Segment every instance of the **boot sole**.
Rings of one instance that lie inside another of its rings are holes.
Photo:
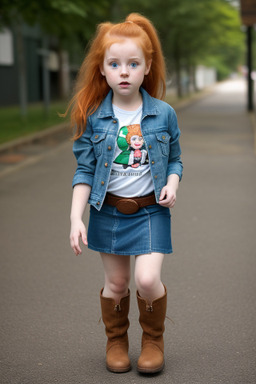
[[[127,372],[131,370],[131,366],[130,366],[123,368],[117,368],[111,367],[107,365],[106,366],[107,370],[114,373],[123,373]]]
[[[161,366],[154,369],[145,368],[141,367],[137,367],[137,371],[140,373],[147,374],[151,374],[160,373],[163,369],[165,364],[164,362]]]

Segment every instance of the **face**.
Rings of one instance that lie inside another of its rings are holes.
[[[135,135],[131,137],[131,141],[130,146],[134,149],[140,149],[142,147],[143,143],[143,137],[141,136]]]
[[[150,67],[150,63],[146,64],[142,49],[136,44],[135,40],[126,38],[120,43],[115,43],[111,45],[109,49],[106,50],[103,64],[101,68],[101,73],[105,77],[108,84],[113,90],[115,100],[122,99],[125,97],[134,98],[139,96],[139,89],[143,81],[145,75],[149,74]]]

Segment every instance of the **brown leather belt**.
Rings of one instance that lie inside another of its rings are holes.
[[[149,205],[153,205],[156,204],[155,196],[154,193],[142,197],[126,198],[114,195],[107,193],[104,202],[105,203],[109,205],[114,206],[116,207],[118,211],[124,214],[131,214],[135,213],[141,208]]]

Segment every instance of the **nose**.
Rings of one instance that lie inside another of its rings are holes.
[[[129,75],[128,67],[126,65],[122,65],[121,68],[121,73],[120,71],[121,76],[126,77]]]

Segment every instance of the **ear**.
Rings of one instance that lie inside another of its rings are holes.
[[[152,59],[150,59],[147,63],[145,71],[145,75],[148,75],[150,71],[152,62]]]
[[[103,76],[105,76],[105,73],[103,69],[103,65],[99,65],[101,66],[99,68],[102,75]]]

